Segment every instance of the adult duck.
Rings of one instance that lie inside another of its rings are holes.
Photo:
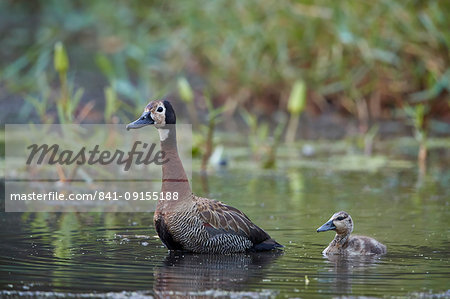
[[[334,214],[327,222],[317,229],[317,232],[320,232],[332,230],[337,231],[334,239],[322,253],[326,255],[340,254],[357,255],[386,254],[387,250],[385,245],[372,238],[364,236],[351,236],[354,227],[352,217],[346,211],[341,211]]]
[[[269,236],[265,231],[256,225],[242,212],[219,201],[198,197],[193,194],[186,174],[178,154],[176,135],[176,117],[174,109],[167,100],[158,100],[149,102],[140,118],[127,125],[127,130],[140,128],[153,124],[159,132],[161,148],[167,162],[162,165],[162,193],[169,192],[173,194],[177,192],[178,200],[159,200],[154,216],[154,222],[156,230],[161,240],[169,250],[180,250],[198,253],[230,253],[252,251],[266,251],[283,247]]]

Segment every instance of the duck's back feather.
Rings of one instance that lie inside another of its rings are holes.
[[[244,213],[233,207],[227,205],[219,201],[202,198],[198,198],[197,205],[198,210],[203,220],[204,220],[206,229],[211,235],[224,234],[233,234],[245,237],[250,240],[254,244],[258,244],[270,239],[270,236],[263,230],[254,224]]]
[[[227,205],[219,201],[201,198],[199,198],[198,207],[201,215],[205,222],[207,230],[211,235],[220,234],[235,234],[246,238],[253,244],[252,247],[248,248],[249,251],[267,251],[284,247],[274,240],[262,229],[256,225],[241,211],[233,207]]]

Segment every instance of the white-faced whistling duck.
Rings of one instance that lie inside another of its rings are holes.
[[[265,231],[257,226],[242,212],[219,201],[198,197],[193,194],[186,174],[178,154],[175,128],[176,118],[174,110],[169,102],[165,100],[157,100],[149,103],[146,107],[141,117],[135,121],[127,125],[127,129],[137,129],[149,125],[154,125],[159,131],[162,152],[165,153],[165,158],[169,162],[162,164],[162,192],[178,192],[178,200],[159,200],[154,216],[154,224],[160,239],[169,250],[181,250],[199,253],[228,253],[252,251],[266,251],[283,247],[269,236]]]

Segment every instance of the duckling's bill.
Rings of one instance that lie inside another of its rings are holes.
[[[127,130],[133,129],[137,129],[145,126],[154,124],[154,121],[151,116],[151,112],[150,111],[146,111],[141,115],[142,116],[133,122],[129,123],[126,127]]]
[[[322,232],[336,229],[336,227],[333,222],[333,219],[330,220],[317,229],[317,232]]]

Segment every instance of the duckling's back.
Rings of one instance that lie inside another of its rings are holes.
[[[348,242],[348,245],[345,250],[346,250],[348,254],[368,255],[375,254],[386,254],[387,250],[385,245],[370,237],[364,236],[351,236]]]

